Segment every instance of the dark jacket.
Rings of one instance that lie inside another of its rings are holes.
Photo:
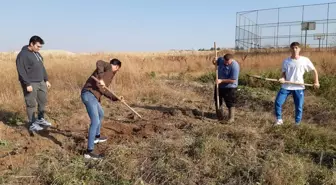
[[[83,91],[87,90],[93,93],[100,103],[101,99],[102,94],[103,95],[113,101],[117,101],[119,99],[116,97],[111,93],[109,91],[99,87],[97,84],[97,83],[91,76],[93,76],[99,79],[100,81],[102,78],[105,83],[106,88],[107,87],[110,85],[115,74],[112,70],[112,67],[110,63],[100,60],[99,59],[96,63],[96,69],[88,79],[87,80],[82,90]]]
[[[29,86],[31,83],[36,82],[48,81],[48,76],[45,68],[43,62],[43,58],[40,54],[39,52],[35,52],[31,51],[28,49],[28,45],[22,47],[22,49],[17,56],[16,61],[16,65],[19,78],[19,81],[24,85]]]

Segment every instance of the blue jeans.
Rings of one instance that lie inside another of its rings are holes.
[[[96,136],[100,135],[100,132],[102,121],[104,117],[104,112],[101,105],[98,101],[96,97],[89,91],[83,91],[81,94],[81,99],[85,106],[91,121],[88,134],[88,150],[93,150],[94,148],[94,141],[96,137]]]
[[[304,100],[304,90],[288,90],[281,88],[277,95],[275,102],[275,113],[278,120],[281,119],[282,119],[282,106],[285,102],[287,98],[290,94],[292,94],[295,106],[295,121],[296,123],[300,123],[302,119],[303,108]]]

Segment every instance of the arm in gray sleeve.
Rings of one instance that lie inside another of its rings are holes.
[[[20,55],[18,57],[17,55],[16,64],[17,69],[19,77],[19,78],[26,86],[30,86],[30,82],[26,71],[25,60],[24,56]]]
[[[48,81],[48,75],[44,66],[43,64],[43,66],[44,80],[45,82]]]
[[[42,54],[38,53],[37,54],[40,58],[42,63],[43,71],[43,75],[45,83],[47,80],[48,82],[48,75],[45,68],[44,63],[44,58],[40,55]]]

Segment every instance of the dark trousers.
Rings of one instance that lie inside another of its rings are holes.
[[[236,97],[237,99],[237,88],[219,88],[219,106],[221,107],[223,103],[223,98],[227,108],[235,107],[236,101],[237,103]],[[216,91],[216,87],[215,85],[214,92],[214,99],[216,106],[217,111],[218,109],[216,101],[217,95]]]
[[[44,118],[45,107],[47,102],[47,88],[46,84],[43,80],[42,82],[37,82],[31,83],[33,89],[32,93],[27,91],[27,86],[21,83],[21,86],[23,91],[26,108],[29,124],[33,123],[36,119],[35,116],[36,106],[38,110],[38,119],[40,119]]]

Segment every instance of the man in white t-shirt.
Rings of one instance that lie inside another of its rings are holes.
[[[319,88],[319,84],[318,75],[317,71],[312,63],[309,58],[300,55],[300,44],[297,42],[293,42],[290,46],[291,52],[291,56],[285,59],[282,64],[282,76],[279,80],[282,84],[281,88],[277,95],[275,102],[275,112],[277,120],[275,124],[279,125],[283,124],[282,115],[282,106],[285,102],[288,96],[292,94],[294,100],[295,108],[295,125],[299,125],[302,119],[303,106],[304,102],[304,95],[305,85],[299,85],[283,83],[286,81],[304,83],[304,73],[314,71],[314,88]]]

